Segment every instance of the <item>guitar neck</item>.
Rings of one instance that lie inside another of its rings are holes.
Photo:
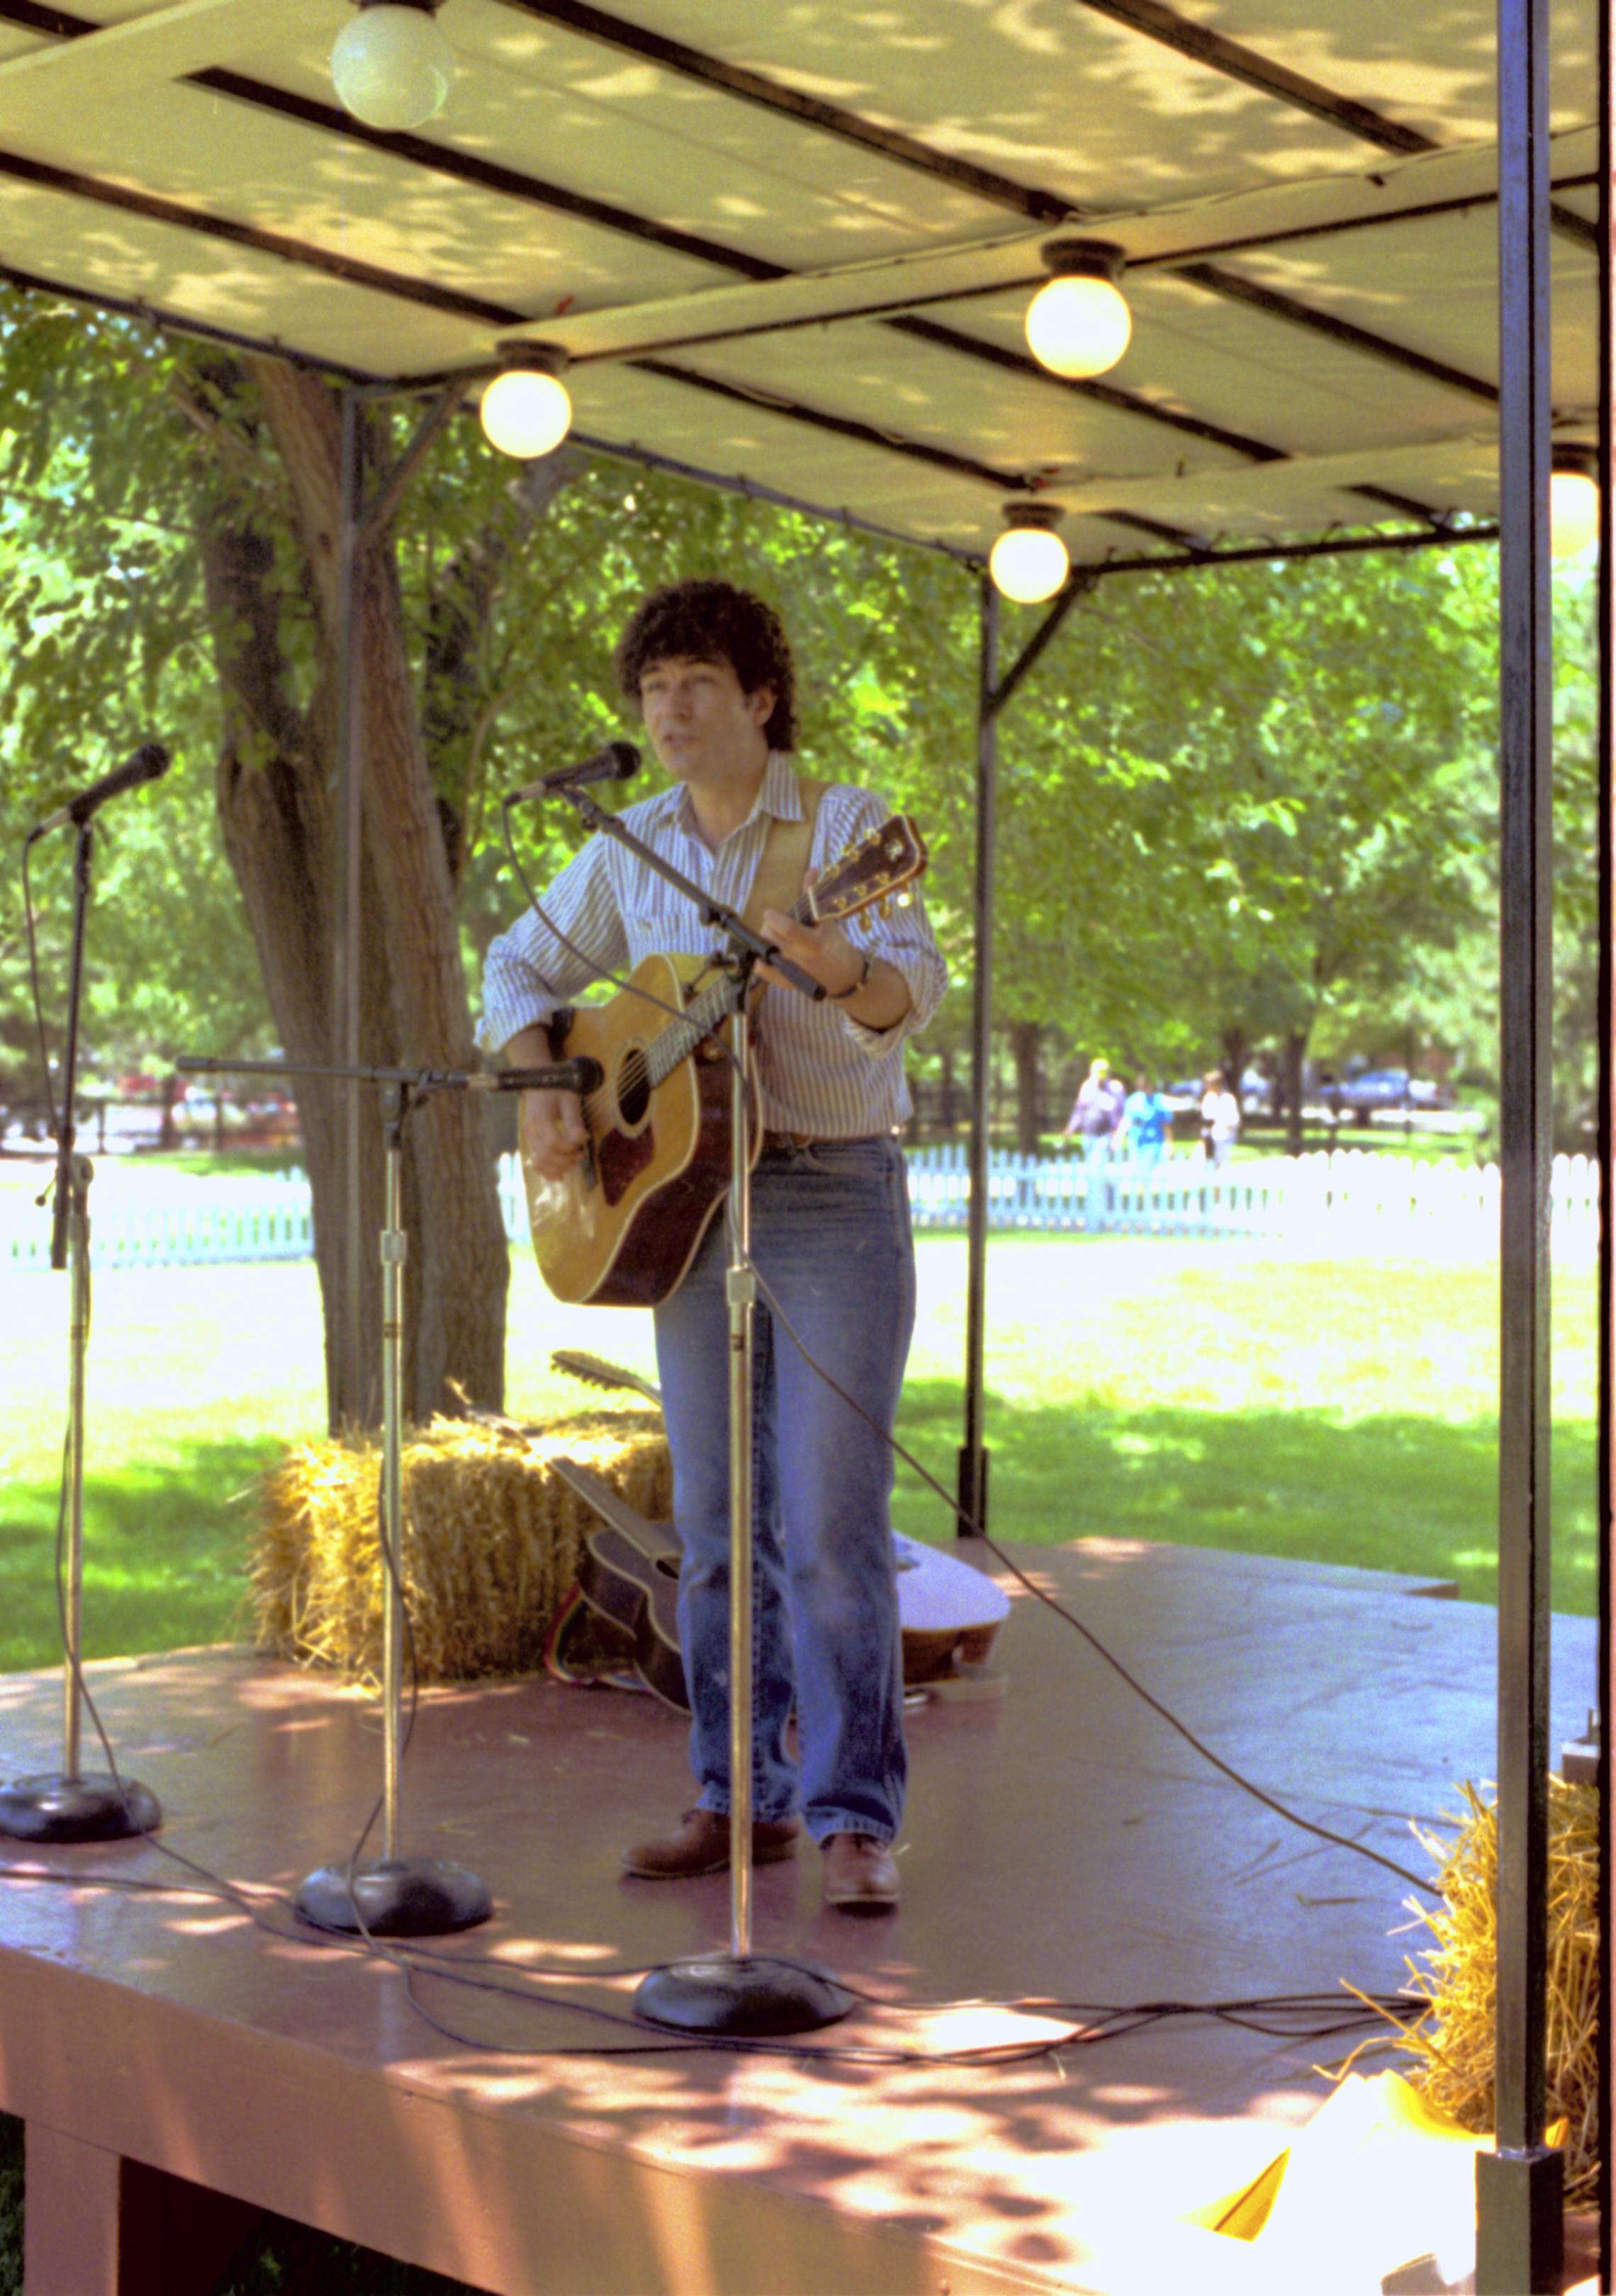
[[[684,1015],[662,1029],[646,1049],[646,1072],[652,1087],[660,1083],[693,1052],[700,1042],[720,1026],[730,1012],[728,981],[720,980],[691,1004]],[[809,894],[803,893],[786,914],[797,923],[816,922]]]

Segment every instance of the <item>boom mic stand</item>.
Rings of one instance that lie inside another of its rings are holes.
[[[61,1587],[64,1674],[63,1763],[61,1772],[28,1776],[0,1791],[0,1834],[37,1842],[60,1843],[111,1841],[154,1832],[161,1824],[161,1809],[151,1790],[135,1781],[81,1769],[83,1506],[85,1391],[90,1306],[88,1192],[94,1166],[76,1152],[75,1100],[78,1022],[94,830],[92,819],[78,820],[68,1018],[63,1055],[62,1113],[58,1129],[51,1260],[53,1269],[70,1271],[70,1390]]]
[[[403,1273],[408,1242],[402,1223],[402,1155],[404,1127],[413,1108],[425,1098],[447,1090],[593,1089],[585,1071],[596,1064],[573,1061],[535,1069],[487,1073],[187,1058],[176,1064],[185,1073],[231,1072],[331,1078],[381,1085],[386,1154],[384,1217],[380,1240],[382,1286],[381,1368],[383,1425],[381,1536],[384,1584],[382,1687],[383,1759],[381,1857],[362,1862],[353,1857],[316,1868],[300,1883],[294,1900],[299,1915],[323,1929],[384,1936],[433,1936],[470,1928],[490,1917],[492,1897],[481,1879],[453,1861],[401,1855],[402,1662],[405,1636],[402,1480]]]
[[[761,959],[800,992],[818,1000],[825,991],[747,926],[742,919],[662,859],[576,785],[557,788],[590,826],[613,838],[694,902],[704,922],[722,931],[729,943],[727,1004],[732,1017],[731,1173],[728,1209],[730,1247],[726,1287],[729,1317],[730,1652],[730,1808],[731,1951],[660,1965],[644,1977],[635,1995],[635,2013],[652,2024],[693,2033],[738,2036],[783,2035],[823,2027],[850,2013],[855,1999],[826,1972],[802,1963],[755,1954],[751,1948],[753,1684],[753,1516],[752,1340],[757,1282],[750,1263],[751,1156],[749,1000],[756,965]]]

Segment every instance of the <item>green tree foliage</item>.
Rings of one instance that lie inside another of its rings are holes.
[[[1002,715],[995,1016],[1064,1048],[1162,1067],[1263,1041],[1340,1052],[1428,1002],[1448,1036],[1491,992],[1477,968],[1491,895],[1493,651],[1489,551],[1478,547],[1097,582]],[[252,378],[229,359],[31,296],[0,299],[1,740],[8,831],[151,733],[172,741],[180,760],[169,780],[108,815],[94,940],[94,1053],[119,1065],[193,1044],[256,1047],[272,1033],[207,787],[223,747],[250,772],[275,748],[275,710],[243,711],[238,669],[255,647],[297,740],[332,703],[294,475]],[[954,988],[918,1059],[958,1067],[968,1027],[979,628],[975,579],[949,562],[608,462],[562,455],[521,472],[487,453],[472,422],[449,422],[400,505],[392,558],[426,765],[439,810],[468,972],[519,903],[498,833],[497,791],[589,749],[628,722],[611,680],[611,645],[628,604],[650,584],[693,572],[726,571],[768,595],[786,615],[803,666],[805,758],[879,785],[918,815],[933,847],[928,899],[953,965]],[[514,823],[531,875],[542,882],[577,839],[564,808],[526,807]],[[0,1005],[18,1009],[14,894],[0,921]],[[403,410],[373,418],[376,483],[417,417]],[[232,584],[208,576],[222,534],[250,539],[255,562]],[[1001,671],[1038,626],[1038,611],[1005,610]],[[45,890],[60,955],[62,883]]]

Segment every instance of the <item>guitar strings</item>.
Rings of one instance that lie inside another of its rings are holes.
[[[632,994],[674,1021],[690,1026],[690,1012],[675,1007],[636,980],[600,968],[596,958],[572,940],[546,912],[528,876],[515,846],[511,828],[510,806],[502,807],[502,827],[507,855],[531,910],[544,928],[597,980],[603,980],[621,992]],[[719,1048],[733,1068],[739,1070],[741,1065],[720,1029],[709,1027],[694,1041],[700,1043],[703,1036]],[[562,1007],[567,999],[537,964],[533,968],[543,989]],[[751,1077],[741,1071],[750,1121],[757,1121],[756,1091]],[[599,1112],[609,1086],[603,1086],[585,1103]]]

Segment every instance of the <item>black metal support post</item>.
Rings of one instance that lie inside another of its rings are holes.
[[[1599,417],[1598,421],[1599,560],[1596,601],[1599,928],[1597,1144],[1601,1211],[1598,1248],[1599,1341],[1598,1537],[1599,1858],[1603,1900],[1599,1954],[1600,2033],[1598,2049],[1599,2157],[1602,2163],[1599,2285],[1611,2287],[1613,2257],[1612,2077],[1610,2012],[1616,1889],[1612,1872],[1612,1776],[1608,1749],[1612,1711],[1611,1616],[1616,1582],[1612,1542],[1616,1530],[1616,1229],[1611,1214],[1616,1201],[1616,697],[1612,678],[1616,659],[1616,513],[1613,428],[1616,424],[1616,0],[1600,0],[1598,40],[1599,197]]]
[[[1559,2288],[1562,2246],[1562,2158],[1544,2144],[1546,2095],[1550,1484],[1548,1184],[1551,1144],[1551,908],[1552,630],[1548,545],[1550,398],[1547,0],[1498,0],[1501,601],[1501,1331],[1499,1459],[1498,1845],[1495,2154],[1478,2156],[1478,2296],[1545,2296]]]
[[[997,671],[999,594],[985,572],[980,578],[980,661],[979,686],[975,892],[974,896],[972,1123],[969,1159],[969,1202],[964,1423],[957,1468],[957,1505],[970,1521],[958,1524],[960,1536],[987,1529],[989,1457],[983,1434],[986,1250],[988,1234],[991,1028],[992,932],[997,856],[997,719],[1079,600],[1093,586],[1096,570],[1077,569],[1001,680]]]
[[[333,1062],[352,1068],[360,1064],[363,961],[362,921],[364,774],[363,766],[361,558],[363,519],[363,431],[365,401],[361,392],[347,388],[340,398],[340,513],[338,646],[340,654],[337,923],[333,993]],[[359,1417],[370,1368],[364,1361],[362,1303],[366,1275],[363,1218],[363,1113],[357,1095],[344,1101],[342,1120],[344,1186],[342,1359],[338,1387],[345,1412]]]
[[[967,1521],[959,1525],[962,1534],[987,1527],[988,1462],[982,1419],[990,1099],[992,951],[997,826],[998,593],[986,574],[980,581],[980,664],[979,687],[972,1049],[972,1110],[969,1167],[965,1390],[964,1438],[958,1455],[957,1504]]]

